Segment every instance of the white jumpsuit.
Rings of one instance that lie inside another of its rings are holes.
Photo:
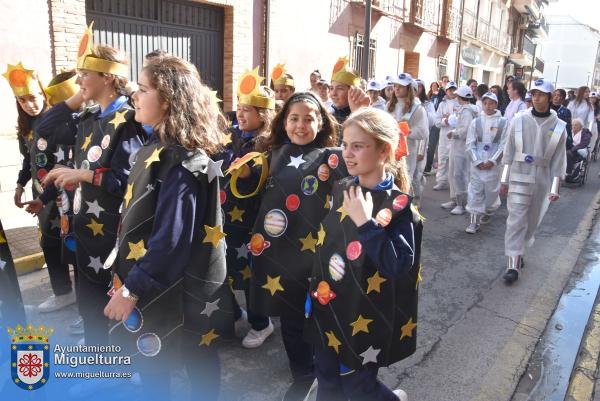
[[[449,173],[450,199],[454,200],[458,206],[466,206],[470,169],[469,162],[466,151],[466,140],[467,132],[472,120],[478,116],[480,110],[477,106],[470,104],[465,104],[460,106],[457,112],[457,119],[456,126],[452,132],[452,138],[450,141],[449,164]]]
[[[438,166],[436,174],[436,184],[448,185],[448,177],[449,159],[450,141],[447,137],[448,132],[454,128],[444,122],[444,118],[454,113],[458,110],[459,105],[457,100],[446,97],[439,105],[436,113],[435,124],[440,129],[438,146],[437,151],[437,156]]]
[[[466,141],[467,153],[471,162],[468,195],[467,212],[474,214],[482,214],[489,213],[500,206],[499,193],[500,184],[499,165],[506,140],[506,136],[508,129],[508,122],[497,109],[494,114],[488,116],[484,113],[472,121],[469,127]],[[488,170],[480,170],[475,166],[487,161],[493,162],[494,166]]]
[[[509,126],[503,157],[503,164],[510,165],[509,176],[509,190],[507,202],[508,216],[506,225],[505,242],[505,252],[508,257],[524,255],[526,247],[530,247],[534,241],[534,234],[548,208],[552,182],[554,177],[564,178],[566,169],[566,123],[557,117],[556,113],[552,109],[550,117],[535,117],[530,110],[516,115]]]

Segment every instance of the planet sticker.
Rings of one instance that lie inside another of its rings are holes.
[[[270,247],[270,242],[265,240],[262,234],[258,233],[252,234],[252,236],[248,245],[248,249],[249,249],[253,256],[260,256],[264,250]]]
[[[42,153],[38,153],[35,157],[36,165],[41,168],[46,166],[48,162],[48,158],[46,154]]]
[[[154,333],[145,333],[138,337],[136,342],[137,348],[141,354],[148,357],[152,357],[157,355],[160,351],[162,346],[161,339]]]
[[[60,218],[60,232],[61,236],[67,235],[69,231],[69,220],[67,215],[61,215]]]
[[[108,134],[104,136],[101,142],[101,145],[100,145],[102,149],[106,149],[109,146],[111,138]]]
[[[37,177],[40,182],[43,182],[43,180],[47,174],[48,173],[46,169],[42,168],[39,168],[37,172]]]
[[[318,169],[318,178],[322,181],[327,181],[330,175],[330,170],[327,164],[321,164]]]
[[[312,175],[307,175],[309,176],[304,177],[301,183],[301,189],[304,194],[308,196],[312,195],[317,192],[318,186],[318,181],[316,177]]]
[[[41,151],[45,151],[47,148],[47,141],[43,138],[39,138],[37,142],[37,148]]]
[[[220,198],[220,203],[221,205],[225,203],[227,198],[227,195],[225,191],[224,190],[220,190],[219,196]]]
[[[342,279],[345,273],[345,263],[343,257],[336,253],[331,256],[329,263],[329,271],[330,275],[334,281],[338,281]]]
[[[408,195],[404,194],[400,194],[393,200],[393,204],[392,205],[394,210],[399,211],[404,209],[407,205],[409,201]]]
[[[128,317],[124,322],[123,320],[123,325],[128,331],[133,333],[137,332],[142,328],[143,324],[143,318],[142,314],[138,308],[134,306],[134,308]]]
[[[335,154],[331,154],[328,158],[328,165],[333,169],[337,168],[337,167],[339,163],[339,159],[337,155]]]
[[[76,241],[73,235],[74,234],[68,234],[64,237],[63,241],[67,249],[73,252],[75,252],[77,248],[76,243]]]
[[[88,150],[87,157],[90,163],[94,163],[94,162],[98,161],[102,154],[102,148],[96,145],[92,147]]]
[[[288,222],[287,217],[283,211],[279,209],[273,209],[266,214],[264,220],[264,226],[265,232],[269,235],[273,237],[278,237],[282,235],[287,228]]]
[[[87,160],[83,160],[81,164],[81,169],[88,170],[90,169],[90,162]]]
[[[392,215],[392,213],[389,208],[384,208],[378,212],[375,219],[378,224],[383,227],[385,227],[390,223]]]
[[[73,212],[76,214],[78,214],[80,210],[81,206],[81,187],[78,187],[75,192],[74,194],[73,203]]]
[[[288,196],[287,196],[285,204],[287,209],[292,212],[296,211],[299,208],[300,204],[300,200],[297,194],[292,194]]]
[[[347,246],[346,251],[346,255],[349,260],[353,261],[359,258],[362,252],[362,244],[358,241],[351,241]]]
[[[313,298],[316,298],[321,305],[326,305],[332,300],[336,298],[336,294],[332,291],[329,284],[325,281],[321,281],[318,285],[316,290],[311,294]]]

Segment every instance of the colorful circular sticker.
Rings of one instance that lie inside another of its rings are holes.
[[[318,169],[318,178],[322,181],[326,181],[329,179],[330,173],[330,169],[328,165],[326,164],[321,164]]]
[[[484,151],[489,151],[491,147],[489,144],[485,144],[483,148]]]
[[[264,226],[265,232],[269,235],[273,237],[279,237],[286,231],[288,222],[287,217],[283,211],[279,209],[273,209],[266,214],[264,220]]]
[[[35,157],[36,165],[39,167],[44,167],[46,166],[48,162],[48,158],[46,154],[42,153],[38,153]]]
[[[78,214],[80,210],[81,206],[81,187],[78,187],[75,192],[74,194],[73,203],[73,212],[76,214]]]
[[[221,205],[225,203],[227,198],[227,195],[225,191],[224,190],[220,190],[219,196],[220,198],[220,203]]]
[[[75,252],[77,247],[76,245],[76,241],[73,235],[74,234],[67,234],[64,238],[63,240],[66,247],[66,248],[72,252]]]
[[[359,258],[362,252],[362,244],[358,241],[351,241],[347,246],[346,250],[346,254],[347,258],[351,261],[353,261]]]
[[[318,181],[316,177],[312,175],[311,175],[304,177],[301,183],[301,189],[304,194],[308,196],[312,195],[317,192],[318,186]]]
[[[160,337],[154,333],[144,333],[138,337],[136,344],[137,344],[137,348],[141,354],[148,357],[152,357],[157,355],[160,351],[162,345]]]
[[[404,194],[400,194],[393,200],[393,204],[392,205],[394,210],[399,211],[404,209],[407,205],[409,201],[408,195]]]
[[[297,210],[299,208],[300,204],[300,199],[297,194],[292,194],[286,197],[286,207],[289,211],[293,212]]]
[[[102,148],[96,145],[96,146],[91,147],[88,151],[87,156],[87,158],[91,164],[99,160],[102,154]]]
[[[392,215],[392,213],[389,208],[384,208],[378,212],[375,219],[378,224],[383,227],[385,227],[390,223]]]
[[[44,190],[42,186],[38,180],[37,179],[33,179],[33,185],[37,192],[42,193]]]
[[[108,134],[104,136],[101,142],[101,145],[100,145],[102,149],[106,149],[109,146],[111,138]]]
[[[329,272],[331,276],[334,281],[338,281],[342,279],[345,273],[345,263],[343,257],[336,253],[331,256],[328,264],[329,268]]]
[[[264,250],[270,247],[270,242],[265,240],[263,235],[259,233],[252,234],[252,236],[248,245],[248,249],[249,249],[253,256],[260,256]]]
[[[37,178],[41,183],[47,174],[48,173],[46,169],[42,168],[39,168],[37,172]]]
[[[124,327],[130,332],[134,333],[139,331],[143,325],[143,318],[142,314],[138,308],[134,306],[134,308],[128,317],[123,323]]]
[[[337,168],[337,167],[339,163],[339,159],[337,155],[335,154],[331,154],[328,158],[328,165],[333,169]]]
[[[87,160],[83,160],[81,164],[81,169],[88,170],[90,169],[90,162]]]
[[[533,163],[534,159],[535,158],[531,155],[526,155],[524,159],[525,162],[530,164]]]
[[[46,140],[43,138],[39,138],[37,142],[37,147],[40,151],[44,151],[46,150],[48,145]]]

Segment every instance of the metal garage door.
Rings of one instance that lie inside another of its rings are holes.
[[[131,66],[131,79],[136,80],[144,61],[144,56],[153,50],[160,49],[183,58],[195,64],[199,71],[204,82],[222,95],[223,83],[223,9],[189,1],[175,0],[86,0],[86,12],[88,24],[94,20],[94,41],[120,48],[129,54]]]

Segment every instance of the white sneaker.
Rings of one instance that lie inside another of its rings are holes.
[[[408,401],[408,396],[406,392],[401,389],[397,389],[392,392],[398,397],[398,399],[401,401]]]
[[[485,224],[489,223],[490,219],[491,219],[491,215],[487,214],[482,214],[480,218],[480,224]]]
[[[245,309],[241,308],[241,316],[234,323],[234,328],[236,335],[236,336],[240,336],[244,335],[242,333],[246,332],[248,327],[248,317],[247,312]]]
[[[452,209],[450,213],[454,215],[461,215],[465,213],[465,208],[462,206],[458,205]]]
[[[52,312],[63,308],[72,304],[76,301],[75,293],[73,291],[68,294],[56,296],[52,295],[45,301],[38,306],[37,311],[43,313]]]
[[[454,201],[450,201],[442,204],[441,205],[442,208],[447,210],[451,210],[457,206],[456,202]]]
[[[433,185],[433,190],[439,191],[437,190],[443,190],[448,189],[448,185],[443,183],[437,183],[434,187]]]
[[[246,348],[257,348],[261,346],[264,342],[274,331],[274,326],[269,318],[269,325],[264,329],[259,331],[252,329],[249,331],[242,341],[242,346]]]
[[[474,223],[470,223],[468,227],[465,230],[467,233],[474,234],[478,231],[479,227],[478,224]]]

